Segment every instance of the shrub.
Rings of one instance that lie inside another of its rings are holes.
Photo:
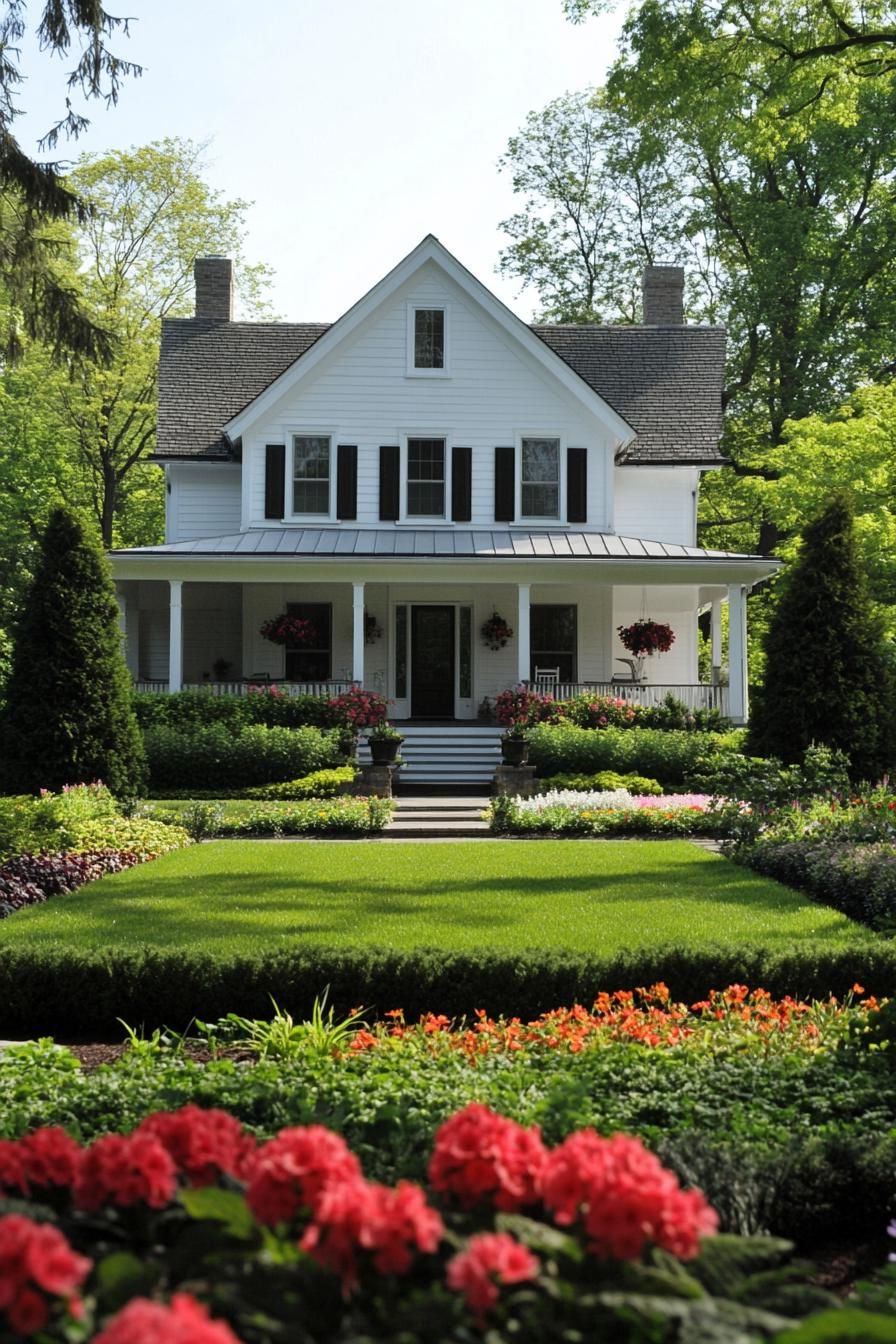
[[[282,691],[276,685],[248,687],[245,695],[229,694],[217,695],[201,689],[187,690],[170,694],[142,694],[135,696],[135,708],[141,729],[167,727],[187,729],[220,724],[234,732],[253,723],[269,727],[299,728],[309,726],[324,728],[337,726],[329,701],[323,697],[307,695],[293,696]]]
[[[541,791],[566,790],[578,790],[586,792],[623,789],[632,794],[649,795],[662,795],[662,786],[655,780],[635,774],[623,775],[613,771],[603,771],[596,774],[560,774],[538,781]]]
[[[80,780],[103,779],[117,795],[138,795],[145,781],[146,769],[142,742],[132,708],[130,677],[122,657],[118,610],[108,564],[98,541],[71,511],[56,509],[51,515],[43,539],[38,564],[15,628],[12,663],[0,725],[3,752],[0,758],[0,792],[36,792],[42,788],[57,789]]]
[[[643,725],[646,711],[643,707],[620,698],[582,694],[561,703],[560,712],[563,719],[579,727],[588,729],[623,728],[638,725]]]
[[[344,758],[342,733],[337,730],[323,731],[313,727],[294,729],[250,725],[233,731],[219,723],[184,731],[168,727],[150,728],[145,736],[152,787],[187,788],[194,784],[207,790],[216,786],[232,787],[236,781],[243,787],[292,780],[315,771],[339,765]]]
[[[110,873],[121,871],[140,861],[136,852],[105,850],[75,854],[61,854],[23,855],[9,861],[0,868],[0,918],[31,904],[42,902],[52,896],[67,894],[88,882]]]
[[[312,799],[291,804],[283,803],[260,803],[257,809],[238,816],[227,818],[220,824],[218,833],[224,836],[328,834],[361,834],[374,833],[383,829],[390,819],[392,808],[391,801],[377,798],[358,798],[343,797],[328,799]]]
[[[846,492],[837,492],[824,512],[805,528],[802,549],[782,580],[776,608],[767,634],[765,681],[752,706],[749,731],[750,751],[779,757],[790,764],[815,741],[848,754],[854,778],[875,781],[896,762],[896,741],[894,737],[894,674],[879,618],[873,613],[865,576],[857,552],[851,503]]]
[[[677,796],[646,799],[641,802],[622,793],[572,794],[566,792],[530,799],[496,798],[487,813],[493,830],[499,834],[573,835],[587,837],[615,835],[679,836],[686,835],[719,835],[723,823],[718,813],[707,809],[708,799],[693,800]]]
[[[499,693],[495,700],[495,713],[499,723],[507,727],[517,724],[529,726],[542,722],[555,722],[559,717],[559,705],[551,696],[532,691],[523,684],[514,689],[508,689]]]
[[[388,701],[382,696],[365,690],[358,686],[338,696],[330,698],[327,702],[333,725],[346,727],[355,732],[378,725],[386,720],[388,712]]]
[[[755,844],[738,849],[733,857],[754,870],[797,888],[808,891],[815,898],[870,926],[891,931],[896,927],[896,851],[892,843],[864,844],[799,839],[790,841],[760,838]]]
[[[594,774],[607,770],[623,773],[634,772],[656,779],[665,785],[680,785],[692,773],[696,763],[717,750],[717,738],[709,733],[632,728],[623,730],[610,728],[597,732],[566,724],[556,726],[538,725],[529,731],[529,762],[535,766],[538,777],[550,777],[561,773]]]
[[[353,782],[357,774],[355,767],[350,765],[335,768],[315,771],[301,778],[244,790],[243,797],[267,800],[297,801],[312,798],[326,798],[333,797],[345,791]]]

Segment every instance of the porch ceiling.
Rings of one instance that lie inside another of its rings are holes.
[[[776,571],[780,562],[762,557],[598,533],[552,530],[398,527],[392,529],[340,528],[254,529],[243,533],[109,553],[116,578],[262,582],[296,578],[343,582],[394,582],[417,578],[432,582],[572,582],[584,580],[619,584],[707,584],[754,583]]]

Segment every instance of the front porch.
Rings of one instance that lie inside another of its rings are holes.
[[[717,683],[637,683],[627,680],[604,682],[556,682],[543,680],[524,682],[530,689],[546,693],[559,700],[566,700],[582,694],[598,697],[610,696],[644,706],[659,704],[670,694],[691,710],[718,710],[723,717],[728,717],[728,686]],[[342,680],[307,682],[249,678],[238,681],[204,681],[193,683],[184,683],[180,689],[215,695],[243,695],[255,692],[258,688],[275,687],[280,694],[291,696],[311,695],[326,698],[344,693],[359,683]],[[166,679],[138,679],[134,681],[135,690],[144,693],[169,693],[170,684]],[[392,721],[399,723],[412,723],[419,720],[391,714]],[[445,726],[460,726],[462,720],[445,721]],[[509,684],[505,689],[515,688]]]

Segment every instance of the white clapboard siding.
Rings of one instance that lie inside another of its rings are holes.
[[[168,498],[166,525],[166,541],[174,542],[235,534],[240,530],[241,516],[240,485],[240,464],[185,463],[169,465],[167,471],[171,492]]]
[[[699,473],[691,468],[664,468],[631,467],[616,469],[614,473],[614,529],[619,535],[694,546],[696,540],[696,520],[695,493],[698,489]]]

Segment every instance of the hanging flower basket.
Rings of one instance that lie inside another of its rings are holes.
[[[370,645],[382,638],[383,630],[374,615],[369,615],[365,612],[364,620],[365,644]]]
[[[264,622],[260,628],[260,632],[263,638],[277,645],[295,647],[301,647],[313,644],[317,634],[316,630],[312,622],[304,619],[286,614],[281,614]]]
[[[486,646],[494,651],[502,650],[513,636],[513,630],[504,619],[496,611],[481,627],[481,636]]]
[[[618,635],[624,647],[636,657],[669,651],[675,639],[675,634],[668,624],[658,623],[648,619],[641,619],[626,627],[618,626]]]

